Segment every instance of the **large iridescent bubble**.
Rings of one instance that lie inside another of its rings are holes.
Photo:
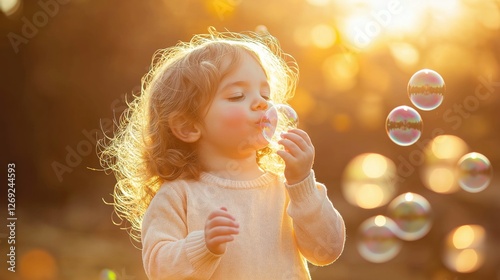
[[[408,95],[413,105],[419,109],[427,111],[432,110],[438,107],[443,101],[446,88],[445,87],[445,83],[443,79],[440,74],[432,70],[428,69],[423,69],[416,72],[410,79],[407,87]]]
[[[363,258],[374,263],[382,263],[391,260],[400,252],[402,245],[402,241],[395,235],[394,231],[397,227],[394,221],[386,216],[379,215],[365,220],[360,226],[358,232],[358,238],[357,247],[358,251]]]
[[[465,155],[458,161],[457,168],[457,174],[458,182],[461,188],[467,192],[476,193],[481,191],[485,189],[489,184],[491,180],[493,171],[492,167],[489,160],[483,155],[479,153],[473,152]]]
[[[430,203],[421,195],[414,193],[408,192],[397,197],[388,205],[388,216],[393,219],[397,226],[395,233],[398,237],[404,240],[409,241],[420,239],[428,233],[432,224]]]
[[[284,104],[270,104],[270,106],[263,116],[260,124],[264,138],[269,142],[271,146],[278,146],[277,142],[281,139],[281,134],[289,130],[297,127],[299,119],[297,114],[291,106]]]
[[[408,146],[414,144],[420,137],[422,133],[423,127],[423,122],[421,117],[418,112],[414,109],[410,107],[404,105],[395,108],[390,112],[386,120],[386,131],[390,139],[395,143],[401,146]]]

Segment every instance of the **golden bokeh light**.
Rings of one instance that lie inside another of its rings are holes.
[[[362,167],[363,171],[368,177],[373,178],[377,178],[382,176],[387,172],[388,164],[386,159],[382,155],[376,154],[368,154],[363,160]]]
[[[334,29],[330,26],[325,24],[319,24],[315,26],[314,26],[311,31],[311,41],[316,47],[324,49],[328,48],[334,45],[336,40],[336,33]]]
[[[322,66],[322,70],[324,77],[326,86],[331,89],[341,91],[352,89],[356,84],[356,77],[359,71],[359,65],[357,59],[353,54],[349,53],[342,54],[335,54],[330,56],[325,59]]]
[[[418,49],[410,43],[402,42],[393,42],[395,43],[390,43],[389,47],[391,54],[395,61],[401,69],[406,70],[414,69],[415,65],[419,62],[420,58],[420,53]]]
[[[17,12],[18,12],[20,8],[22,3],[21,0],[0,0],[0,10],[8,17],[13,15]]]
[[[480,226],[474,225],[465,225],[461,226],[455,230],[452,236],[452,241],[453,245],[456,249],[475,248],[479,246],[484,242],[485,234],[484,228]]]
[[[461,273],[469,273],[477,270],[483,265],[485,258],[486,236],[486,231],[481,225],[463,225],[452,230],[447,236],[443,258],[443,260],[447,267],[452,270]]]
[[[453,135],[441,135],[434,138],[430,143],[431,151],[436,158],[446,160],[450,160],[454,162],[467,153],[468,147],[465,141],[458,137]]]
[[[457,136],[451,135],[439,135],[431,140],[424,148],[425,159],[425,163],[420,172],[420,176],[423,183],[427,188],[437,193],[449,194],[457,191],[460,189],[455,174],[456,165],[459,159],[468,152],[469,148],[466,142]]]
[[[425,176],[427,180],[423,181],[428,188],[437,193],[441,193],[445,194],[454,192],[458,190],[458,185],[456,180],[454,176],[454,169],[449,166],[434,166],[427,169],[428,175]]]
[[[379,206],[383,203],[384,199],[384,193],[382,189],[379,185],[375,184],[363,184],[357,188],[357,192],[355,196],[357,205],[362,208],[367,209],[371,209],[375,208]]]
[[[342,191],[344,196],[349,203],[364,209],[371,209],[385,205],[394,197],[396,190],[396,184],[395,180],[396,171],[396,167],[393,161],[383,155],[372,153],[366,153],[357,156],[348,163],[343,173],[342,182]]]
[[[465,249],[461,251],[460,251],[457,256],[455,261],[455,265],[457,272],[464,273],[472,272],[478,268],[478,265],[480,261],[480,256],[476,250],[472,249]]]
[[[58,267],[55,259],[50,253],[45,250],[41,249],[33,249],[22,255],[19,264],[19,273],[23,280],[35,280],[44,279],[49,280],[54,279],[58,279]]]

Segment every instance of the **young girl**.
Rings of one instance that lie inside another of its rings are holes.
[[[150,279],[310,279],[307,262],[317,265],[326,265],[335,261],[343,250],[345,239],[344,221],[329,199],[324,185],[316,182],[312,168],[314,157],[314,148],[307,133],[299,129],[294,129],[282,134],[280,142],[284,149],[277,151],[271,151],[262,135],[259,123],[270,101],[283,103],[293,95],[298,75],[295,60],[282,52],[275,38],[268,34],[247,34],[221,33],[209,28],[209,34],[197,35],[188,43],[181,43],[157,53],[150,71],[143,79],[142,93],[131,102],[118,131],[103,147],[101,156],[103,165],[113,170],[117,178],[114,207],[118,215],[131,223],[131,236],[141,240],[144,269]]]

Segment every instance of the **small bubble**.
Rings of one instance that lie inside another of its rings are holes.
[[[117,275],[113,270],[107,269],[103,269],[100,273],[100,280],[117,280]]]
[[[386,120],[386,130],[389,137],[393,142],[401,146],[409,146],[415,143],[420,137],[422,133],[423,127],[423,122],[418,112],[414,109],[410,107],[404,105],[395,108],[390,112]]]
[[[416,72],[410,79],[407,88],[408,94],[411,101],[417,108],[425,111],[429,111],[434,109],[438,107],[443,102],[445,91],[445,83],[443,79],[440,74],[432,70],[428,69],[423,69]]]
[[[281,134],[286,132],[291,129],[296,128],[298,124],[298,116],[292,107],[284,104],[276,104],[270,106],[268,110],[264,113],[260,124],[264,138],[273,146],[280,146],[276,143],[281,139]]]
[[[397,226],[395,233],[399,238],[407,241],[411,241],[419,239],[426,235],[429,231],[432,225],[431,216],[431,208],[429,203],[423,196],[413,193],[408,192],[397,197],[388,205],[388,216],[393,219]]]
[[[473,152],[465,155],[458,161],[457,168],[457,174],[458,182],[461,188],[467,192],[476,193],[481,191],[485,189],[490,183],[493,172],[493,170],[489,160],[483,155],[479,153]]]
[[[394,231],[397,227],[394,221],[388,217],[377,215],[379,216],[372,217],[364,221],[360,226],[358,232],[359,236],[358,239],[357,248],[362,257],[368,261],[375,263],[382,263],[392,259],[401,251],[402,241],[395,235]]]

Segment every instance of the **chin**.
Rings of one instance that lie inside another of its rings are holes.
[[[242,140],[240,145],[238,145],[238,150],[242,152],[255,152],[258,150],[265,148],[269,144],[268,142],[260,132],[259,134],[255,134],[246,138]]]

